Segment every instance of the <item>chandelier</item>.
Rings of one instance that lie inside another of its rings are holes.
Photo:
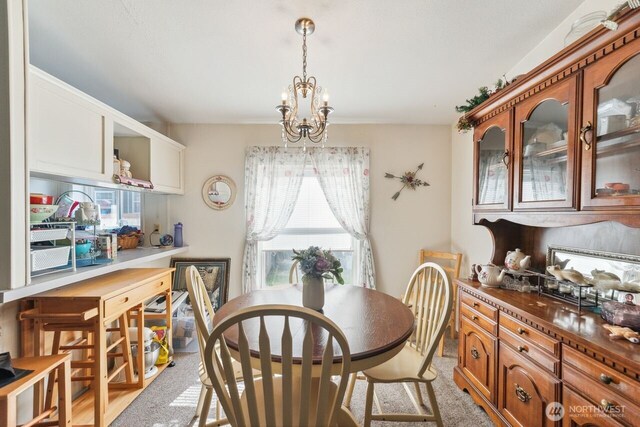
[[[311,35],[315,29],[315,23],[309,18],[299,18],[295,24],[295,29],[303,38],[302,50],[303,54],[303,77],[295,76],[292,83],[282,94],[282,103],[276,107],[282,117],[279,123],[282,127],[282,140],[286,148],[288,143],[297,143],[302,141],[305,148],[307,140],[315,144],[322,143],[323,147],[327,140],[328,115],[334,110],[328,104],[328,92],[317,85],[316,77],[307,77],[307,47],[306,43],[307,35]],[[309,103],[310,113],[310,118],[305,117],[300,120],[298,115],[300,103]],[[311,101],[306,101],[309,96]],[[319,102],[322,96],[322,104]]]

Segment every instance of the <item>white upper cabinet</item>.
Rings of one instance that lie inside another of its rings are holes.
[[[165,193],[184,194],[183,161],[184,146],[61,81],[32,66],[29,71],[27,117],[29,157],[29,166],[31,174],[65,178],[92,185],[113,184],[113,162],[114,148],[118,149],[121,157],[131,162],[134,178],[152,181],[155,191]]]
[[[112,138],[106,135],[106,112],[97,105],[86,95],[38,70],[32,69],[28,82],[27,124],[28,130],[29,162],[31,171],[71,177],[87,178],[102,181],[112,181],[112,167],[113,145]]]
[[[150,166],[151,180],[157,190],[170,193],[178,193],[182,194],[184,192],[183,175],[184,147],[167,138],[159,137],[151,138],[150,153]]]

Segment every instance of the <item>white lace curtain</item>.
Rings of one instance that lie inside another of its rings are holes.
[[[258,257],[257,242],[273,239],[286,225],[291,215],[295,205],[303,178],[306,156],[302,150],[292,149],[286,150],[280,147],[250,147],[247,152],[245,163],[245,200],[246,238],[243,268],[243,293],[258,288],[257,277],[257,265]]]
[[[358,241],[361,259],[354,260],[356,271],[356,283],[369,288],[375,288],[375,274],[373,258],[369,237],[369,150],[364,148],[342,147],[319,149],[286,149],[279,147],[250,147],[247,152],[245,167],[245,209],[247,230],[243,269],[243,293],[257,288],[257,269],[258,259],[257,242],[272,239],[285,227],[292,213],[301,186],[306,160],[310,158],[317,173],[322,188],[332,211],[342,227]]]
[[[353,147],[337,147],[335,148],[315,149],[310,152],[312,161],[328,203],[334,215],[343,228],[358,242],[360,259],[354,261],[356,272],[355,284],[370,288],[375,288],[375,273],[373,257],[369,236],[369,214],[370,210],[369,183],[369,150],[365,148]]]

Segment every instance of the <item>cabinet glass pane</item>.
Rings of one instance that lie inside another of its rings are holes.
[[[596,196],[607,197],[614,196],[618,197],[631,196],[640,194],[640,55],[636,55],[619,69],[607,85],[598,91],[598,100],[596,128],[596,148],[595,185]]]
[[[522,153],[522,177],[521,198],[523,202],[566,200],[567,176],[567,139],[568,117],[568,104],[562,104],[555,100],[546,100],[536,107],[528,120],[523,124]]]
[[[485,133],[484,137],[479,143],[478,194],[478,205],[495,204],[504,204],[506,199],[507,179],[507,168],[502,161],[503,155],[505,151],[505,132],[497,127],[492,127]]]

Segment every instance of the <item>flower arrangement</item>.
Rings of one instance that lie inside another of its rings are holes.
[[[294,255],[291,260],[297,260],[304,275],[316,278],[322,278],[331,279],[333,275],[339,284],[344,284],[344,280],[342,276],[343,269],[339,260],[332,254],[331,250],[324,250],[316,246],[311,246],[307,249],[298,251],[294,249]]]

